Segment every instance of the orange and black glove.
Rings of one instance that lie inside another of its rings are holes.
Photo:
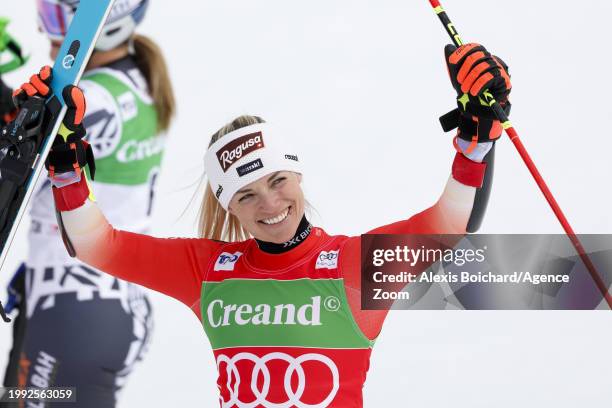
[[[95,163],[92,149],[89,143],[83,139],[86,135],[86,131],[83,125],[83,120],[86,109],[86,103],[84,95],[81,89],[72,85],[64,88],[62,95],[68,107],[65,118],[55,139],[45,165],[49,172],[49,176],[52,178],[57,174],[67,173],[73,171],[80,176],[81,170],[87,164],[92,181],[95,176]]]
[[[31,82],[26,83],[12,94],[12,105],[15,109],[10,114],[11,118],[4,118],[8,121],[2,128],[0,135],[0,148],[3,154],[0,165],[3,180],[9,180],[16,186],[20,186],[27,178],[38,154],[43,135],[48,131],[47,127],[51,121],[53,114],[46,103],[46,98],[50,93],[49,87],[40,78],[46,76],[46,71],[34,76]],[[5,201],[12,192],[4,194]],[[34,84],[40,88],[40,90],[35,89]]]
[[[458,47],[449,44],[445,48],[445,56],[451,82],[458,94],[457,101],[459,108],[443,116],[440,120],[445,131],[449,131],[455,128],[459,129],[457,135],[460,139],[470,142],[470,147],[463,153],[468,153],[476,147],[477,143],[489,142],[494,141],[500,137],[503,131],[501,123],[497,120],[490,106],[490,101],[494,100],[501,104],[508,115],[511,106],[508,100],[511,89],[511,83],[507,65],[500,58],[490,54],[481,44],[471,43]]]
[[[68,108],[45,164],[51,178],[66,173],[74,172],[76,177],[80,179],[81,169],[88,165],[92,180],[95,174],[95,164],[91,147],[87,141],[83,140],[86,134],[83,123],[86,107],[85,96],[80,88],[70,85],[63,89],[62,96]],[[13,99],[19,110],[29,100],[36,97],[42,97],[47,98],[51,96],[50,84],[52,79],[52,68],[46,65],[36,74],[31,77],[29,82],[25,83],[13,93]]]

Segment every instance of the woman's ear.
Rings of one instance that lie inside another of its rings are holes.
[[[295,173],[297,174],[298,182],[299,183],[303,182],[302,181],[302,174],[300,173]]]

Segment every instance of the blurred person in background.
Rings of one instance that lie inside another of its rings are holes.
[[[19,315],[14,324],[14,340],[4,381],[5,386],[30,387],[77,387],[77,407],[113,407],[135,363],[145,354],[152,330],[152,310],[146,295],[138,286],[108,275],[70,256],[63,245],[54,207],[51,183],[42,179],[32,198],[28,257],[10,282],[7,310],[18,308]],[[87,140],[96,158],[95,175],[92,188],[99,197],[98,203],[114,224],[123,230],[144,233],[148,231],[166,136],[175,110],[175,102],[166,64],[159,47],[151,40],[134,32],[149,7],[149,0],[116,0],[80,84],[87,98],[88,108],[83,121],[88,130]],[[40,28],[50,39],[52,60],[56,57],[79,0],[36,0]],[[11,98],[3,98],[3,106],[8,106]],[[30,95],[30,87],[23,93]]]

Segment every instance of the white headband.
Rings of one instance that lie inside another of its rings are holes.
[[[238,190],[266,175],[280,171],[290,171],[302,174],[302,168],[296,153],[287,142],[287,138],[277,132],[268,123],[261,123],[241,128],[222,137],[209,148],[205,156],[205,169],[211,187],[222,207],[227,210],[231,199]]]

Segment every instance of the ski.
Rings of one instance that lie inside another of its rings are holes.
[[[45,162],[55,137],[58,132],[67,109],[61,92],[67,85],[77,85],[93,52],[96,42],[115,0],[82,0],[79,4],[53,66],[53,76],[51,85],[52,93],[49,99],[32,98],[25,103],[14,122],[3,130],[0,147],[6,155],[0,159],[0,271],[4,264],[18,227],[27,207],[38,179],[43,171]],[[51,113],[49,122],[43,122],[41,112],[44,108]]]

